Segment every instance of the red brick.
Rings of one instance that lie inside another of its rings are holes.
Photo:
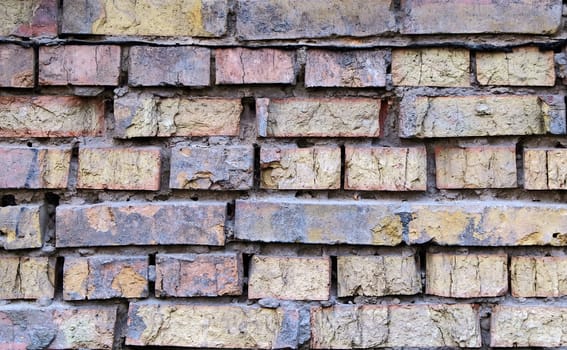
[[[232,253],[225,254],[157,254],[156,259],[156,297],[185,297],[208,296],[238,295],[242,294],[243,273],[242,268],[242,258],[240,254]]]
[[[87,136],[100,136],[104,129],[104,112],[102,99],[96,98],[84,98],[72,96],[0,96],[0,137],[64,137]]]
[[[40,248],[43,244],[43,234],[42,225],[40,221],[41,206],[37,205],[23,205],[21,206],[12,206],[0,207],[0,235],[5,235],[3,245],[4,249],[9,250],[23,249]]]
[[[57,28],[58,4],[57,0],[4,0],[2,18],[0,18],[0,36],[5,36],[12,35],[22,37],[55,37],[58,31]]]
[[[47,298],[52,299],[54,296],[54,271],[55,269],[54,260],[51,264],[48,258],[38,257],[19,257],[15,256],[11,257],[6,256],[0,258],[0,299],[32,299]]]
[[[272,49],[258,49],[235,48],[231,49],[218,49],[215,51],[216,63],[216,84],[273,84],[277,83],[286,84],[291,84],[295,83],[295,53],[291,51]]]
[[[108,45],[66,45],[62,46],[43,46],[39,48],[39,85],[118,85],[120,72],[121,52],[120,46]]]
[[[84,148],[79,150],[79,164],[77,188],[92,189],[133,190],[158,190],[160,183],[161,157],[159,148],[151,147],[144,148]]]
[[[5,63],[0,71],[0,87],[31,88],[34,86],[34,52],[33,48],[26,48],[18,45],[8,44],[0,45],[0,61]]]
[[[82,206],[62,205],[58,206],[56,212],[56,247],[147,245],[186,244],[195,245],[210,245],[215,246],[224,245],[225,239],[224,227],[226,218],[226,203],[218,202],[179,202],[172,201],[164,203],[141,203],[115,202],[106,204],[86,205]]]
[[[140,257],[130,257],[100,256],[92,257],[66,257],[64,262],[63,283],[63,298],[66,300],[86,300],[118,298],[142,298],[148,296],[148,258],[144,256]]]
[[[307,59],[305,67],[305,85],[308,87],[382,87],[386,85],[386,70],[387,66],[386,59],[388,52],[383,50],[332,51],[328,50],[311,49],[307,51]]]
[[[162,86],[166,85],[183,86],[208,86],[210,83],[210,50],[205,48],[184,46],[180,47],[163,47],[141,46],[133,46],[129,52],[129,72],[128,81],[130,86]]]
[[[4,147],[0,149],[0,188],[30,188],[34,189],[45,188],[67,188],[67,183],[71,158],[71,148],[35,148],[13,147]]]

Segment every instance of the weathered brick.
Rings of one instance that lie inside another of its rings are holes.
[[[23,37],[53,37],[57,35],[57,0],[2,0],[2,11],[0,14],[0,36],[6,36],[11,35]]]
[[[102,99],[94,98],[85,98],[69,96],[0,96],[0,137],[58,137],[97,136],[103,133],[104,127],[104,112]]]
[[[311,311],[311,349],[340,349],[390,347],[417,347],[421,348],[442,347],[481,347],[481,339],[478,308],[474,305],[467,304],[445,305],[424,305],[336,305],[330,308],[314,307]]]
[[[554,190],[567,189],[567,150],[563,149],[524,149],[524,188],[531,190],[545,190],[552,189]]]
[[[225,240],[224,229],[226,217],[226,203],[210,202],[186,202],[144,203],[114,202],[106,204],[86,205],[81,206],[65,205],[58,206],[56,212],[56,247],[63,247],[139,245],[189,244],[196,245],[224,245]]]
[[[460,1],[452,3],[449,7],[446,0],[401,0],[401,8],[403,12],[402,19],[401,34],[425,34],[448,33],[452,34],[469,33],[503,33],[548,34],[557,32],[561,24],[562,4],[561,0],[541,0],[536,3],[531,0],[499,1],[484,0],[478,1]]]
[[[341,151],[339,147],[315,147],[307,148],[266,146],[261,148],[260,155],[261,181],[261,187],[271,189],[339,189],[341,180],[340,178],[341,170]]]
[[[43,46],[39,48],[39,85],[118,85],[120,72],[121,52],[120,46],[110,45],[95,45],[91,46],[83,45],[67,45],[63,46]]]
[[[437,188],[444,189],[479,188],[512,188],[517,187],[516,152],[515,146],[489,146],[467,147],[450,147],[440,146],[435,148],[436,178],[436,182]]]
[[[261,98],[256,100],[256,114],[258,125],[258,132],[260,137],[322,137],[326,136],[335,137],[378,137],[380,133],[379,118],[381,111],[381,101],[373,98],[332,98],[310,99],[298,98],[276,99]]]
[[[492,311],[490,333],[490,346],[495,347],[558,347],[567,345],[567,308],[555,306],[524,306],[496,305]]]
[[[226,32],[228,7],[227,0],[193,0],[156,2],[152,0],[139,0],[134,2],[127,0],[74,0],[63,3],[62,24],[61,31],[65,34],[80,34],[113,35],[121,36],[126,35],[220,37]]]
[[[382,87],[386,85],[386,75],[387,67],[386,58],[389,52],[382,50],[332,51],[328,50],[311,49],[307,51],[307,60],[305,66],[305,85],[308,87]]]
[[[508,267],[506,254],[471,254],[433,253],[428,253],[426,257],[426,293],[439,296],[459,298],[490,297],[505,295],[508,290]]]
[[[230,190],[247,190],[253,188],[254,154],[254,150],[252,145],[238,146],[214,146],[204,147],[185,145],[179,145],[172,149],[170,179],[170,188],[179,189]]]
[[[155,147],[137,148],[96,148],[83,148],[79,150],[79,163],[77,188],[91,189],[132,190],[158,190],[160,183],[160,172],[161,162],[160,149]]]
[[[326,300],[329,298],[331,278],[331,263],[329,257],[307,257],[261,256],[256,255],[252,257],[249,274],[248,291],[248,299],[272,298],[288,300]]]
[[[119,298],[142,298],[148,296],[148,258],[143,256],[136,257],[96,256],[94,257],[66,257],[64,262],[63,283],[63,298],[66,300],[85,300]]]
[[[55,350],[74,349],[88,349],[99,350],[112,349],[113,343],[117,308],[105,306],[72,308],[59,306],[52,306],[45,308],[41,308],[19,305],[7,305],[0,308],[0,319],[2,323],[0,330],[0,348],[17,350],[32,349],[51,349]]]
[[[367,256],[338,256],[337,263],[338,297],[359,296],[409,295],[421,293],[421,279],[419,269],[417,265],[416,257],[412,254],[403,254],[399,255]]]
[[[510,270],[512,295],[516,297],[558,297],[567,295],[567,257],[527,256],[512,256]]]
[[[117,138],[186,136],[235,136],[239,135],[240,116],[243,110],[240,99],[208,98],[161,98],[145,93],[138,94],[130,93],[123,97],[115,98],[114,105],[114,112],[116,123],[114,134]]]
[[[399,203],[340,201],[327,201],[305,200],[297,201],[293,200],[255,201],[236,200],[235,213],[235,239],[268,242],[311,243],[334,244],[341,243],[371,245],[386,245],[393,246],[402,243],[402,231],[403,225],[401,217],[395,213],[401,207]]]
[[[427,184],[427,163],[425,147],[371,147],[345,146],[345,189],[354,190],[406,191],[422,191],[426,190]]]
[[[218,49],[215,51],[216,61],[216,84],[273,84],[277,83],[286,84],[291,84],[295,83],[295,52],[286,50],[270,49],[260,49],[233,48],[229,49]]]
[[[24,205],[20,206],[14,206],[0,207],[0,236],[5,236],[2,240],[4,249],[8,250],[23,249],[40,248],[43,244],[43,231],[40,219],[41,213],[41,207],[38,205]]]
[[[437,97],[417,96],[413,102],[412,98],[403,99],[401,103],[400,128],[400,136],[421,138],[442,137],[486,136],[507,135],[525,135],[566,134],[565,117],[565,102],[561,96],[505,95],[503,96],[449,96]]]
[[[226,348],[269,349],[296,348],[298,343],[299,314],[297,310],[279,308],[275,309],[261,308],[253,306],[227,305],[214,305],[148,304],[130,303],[126,345],[179,346],[201,348]]]
[[[456,48],[422,48],[420,49],[395,49],[392,53],[392,79],[394,85],[405,86],[425,86],[448,87],[466,87],[470,86],[470,55],[469,50]]]
[[[2,68],[0,71],[0,87],[30,88],[34,87],[34,52],[33,48],[27,48],[17,45],[9,44],[0,45],[0,62],[9,62],[9,64],[3,64]]]
[[[49,262],[48,258],[38,257],[6,257],[0,258],[0,299],[29,299],[50,298],[54,298],[54,287],[53,283],[54,275],[54,265]]]
[[[43,188],[66,188],[70,165],[71,157],[71,148],[43,148],[5,147],[0,149],[0,188],[30,188],[34,189]]]
[[[555,76],[554,55],[553,51],[542,51],[536,47],[522,47],[515,48],[510,52],[480,52],[476,53],[476,60],[477,80],[482,85],[534,86],[554,86],[555,82]]]
[[[290,0],[239,0],[237,8],[237,35],[247,40],[270,39],[313,38],[335,36],[353,36],[360,37],[385,33],[396,30],[397,26],[394,14],[390,9],[390,2],[381,0],[369,0],[362,3],[355,3],[351,1],[333,0],[314,0],[301,2]]]
[[[128,83],[132,86],[161,86],[165,85],[184,86],[206,86],[210,85],[210,50],[206,48],[185,46],[165,47],[141,46],[133,46],[129,52],[129,62]]]
[[[225,254],[156,254],[156,297],[184,297],[209,296],[238,295],[242,294],[243,275],[242,256],[236,253],[229,253]]]

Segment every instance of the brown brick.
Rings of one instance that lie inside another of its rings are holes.
[[[288,300],[326,300],[329,298],[331,278],[331,263],[329,257],[293,257],[261,256],[256,255],[252,257],[249,274],[248,291],[248,299],[272,298]]]
[[[20,305],[16,307],[8,305],[0,308],[0,318],[2,322],[0,329],[0,348],[17,350],[32,349],[51,349],[55,350],[74,349],[91,349],[95,350],[112,349],[113,343],[117,308],[105,306],[69,308],[58,305],[42,308]]]
[[[0,237],[3,236],[3,248],[9,250],[39,248],[43,246],[43,234],[42,225],[40,221],[41,209],[40,205],[26,205],[24,206],[14,206],[0,207]]]
[[[436,182],[437,188],[444,189],[483,188],[517,188],[516,155],[515,145],[511,146],[489,146],[467,147],[446,147],[440,146],[435,148],[436,178]]]
[[[114,102],[114,111],[116,122],[114,135],[118,138],[188,136],[235,136],[239,135],[240,116],[243,110],[240,99],[208,98],[161,98],[145,93],[139,94],[131,93],[123,97],[116,98]]]
[[[446,297],[460,298],[489,297],[501,296],[506,294],[508,290],[508,267],[506,254],[462,254],[440,253],[428,253],[426,257],[426,293]]]
[[[419,269],[416,258],[413,254],[403,254],[401,255],[367,256],[338,256],[337,261],[338,297],[361,296],[408,295],[417,294],[421,292],[421,279]]]
[[[110,45],[96,45],[92,46],[82,45],[68,45],[64,46],[43,46],[39,48],[39,85],[118,85],[120,72],[121,52],[120,46]]]
[[[527,256],[512,257],[510,270],[512,295],[515,297],[559,297],[567,295],[567,257]]]
[[[400,136],[421,138],[514,135],[565,134],[565,101],[559,96],[509,95],[490,96],[449,96],[437,97],[417,96],[414,101],[410,98],[403,99],[401,103],[400,122]]]
[[[481,347],[481,340],[478,307],[468,304],[444,305],[424,305],[339,305],[329,308],[314,307],[311,311],[311,349],[341,349],[387,347],[417,347],[421,348],[444,347]]]
[[[308,87],[384,87],[386,84],[386,70],[387,66],[386,59],[388,52],[383,50],[332,51],[328,50],[311,49],[307,51],[307,59],[305,67],[305,85]]]
[[[291,84],[295,83],[295,52],[286,50],[270,49],[260,49],[233,48],[229,49],[218,49],[215,51],[216,61],[216,83],[219,84]]]
[[[561,149],[524,149],[524,188],[531,190],[558,190],[567,189],[567,150]]]
[[[0,87],[30,88],[34,87],[34,52],[33,48],[27,48],[17,45],[9,44],[0,45],[0,61],[5,63],[0,71]]]
[[[270,349],[297,348],[298,342],[299,314],[297,310],[287,309],[271,309],[252,306],[230,305],[197,305],[175,304],[152,304],[130,303],[126,344],[140,346],[176,346],[200,348],[227,348]]]
[[[224,190],[247,190],[252,188],[253,184],[254,158],[254,151],[253,146],[214,146],[202,147],[186,145],[178,145],[172,151],[171,159],[170,188],[181,189]]]
[[[139,0],[134,2],[127,0],[76,0],[64,2],[63,6],[61,31],[65,34],[86,34],[123,36],[128,35],[217,37],[226,33],[228,7],[226,0],[212,0],[208,1],[196,0],[187,0],[181,3],[177,1],[157,2],[150,0]]]
[[[265,200],[255,200],[251,201],[237,200],[235,211],[235,239],[268,242],[339,244],[337,243],[372,245],[386,245],[393,246],[401,243],[403,224],[400,216],[394,213],[401,207],[398,203],[339,201],[301,200],[300,201],[279,199],[271,201]]]
[[[143,256],[136,257],[97,256],[95,257],[66,257],[64,265],[63,286],[63,298],[66,300],[85,300],[119,298],[142,298],[148,296],[148,258]]]
[[[395,49],[392,53],[392,79],[394,85],[405,86],[425,86],[448,87],[466,87],[470,86],[470,55],[469,50],[456,48],[423,48],[421,49]]]
[[[161,162],[160,149],[153,147],[147,147],[145,148],[84,148],[79,150],[79,164],[77,188],[92,189],[133,190],[158,190],[160,183],[160,172]]]
[[[57,0],[3,0],[2,4],[3,10],[0,16],[0,36],[4,36],[13,35],[23,37],[53,37],[57,35]]]
[[[337,147],[316,147],[306,148],[266,146],[261,148],[260,155],[261,181],[261,187],[271,189],[339,189],[341,180],[341,150]]]
[[[555,76],[554,55],[553,51],[542,51],[536,47],[522,47],[515,48],[510,52],[476,52],[476,61],[477,79],[481,85],[534,86],[554,86],[555,82]]]
[[[495,347],[558,347],[567,345],[567,308],[555,306],[524,306],[498,305],[493,308],[491,319],[490,336],[491,341],[490,346]]]
[[[207,296],[242,295],[243,272],[242,267],[242,255],[234,253],[225,254],[157,254],[156,259],[156,297],[184,297]]]
[[[0,258],[0,299],[25,299],[54,298],[54,287],[53,283],[54,275],[54,265],[49,262],[48,258],[36,257],[5,257]]]
[[[210,85],[210,50],[206,48],[182,46],[170,47],[134,46],[129,50],[129,70],[128,81],[130,86],[162,86],[166,85],[183,86],[206,86]]]
[[[261,98],[256,100],[256,113],[258,124],[258,132],[260,137],[322,137],[326,136],[335,137],[378,137],[380,133],[379,120],[381,109],[381,100],[370,98],[333,98],[309,99],[299,98],[273,99]]]
[[[84,98],[72,96],[0,96],[0,137],[60,137],[93,136],[101,135],[104,129],[103,100],[96,98]]]
[[[427,163],[425,147],[369,147],[345,146],[345,189],[352,190],[406,191],[426,191],[427,182]]]
[[[34,189],[45,188],[66,188],[70,165],[71,157],[71,148],[35,148],[13,147],[4,147],[0,149],[0,188],[30,188]]]
[[[205,245],[224,245],[225,240],[224,231],[226,216],[226,203],[216,202],[188,202],[146,203],[112,202],[114,203],[78,206],[64,205],[57,206],[56,217],[56,247],[63,247],[139,245],[155,245],[178,244]]]
[[[531,0],[520,0],[499,2],[495,1],[459,1],[447,6],[447,0],[401,0],[401,8],[403,12],[401,34],[425,34],[448,33],[453,34],[476,33],[503,33],[548,34],[557,32],[561,23],[562,5],[561,0],[542,0],[535,3]]]
[[[239,0],[237,8],[237,35],[247,40],[270,39],[313,38],[335,36],[353,36],[360,37],[380,34],[397,30],[394,13],[390,10],[390,2],[381,0],[370,0],[356,4],[339,0],[313,0],[309,1],[277,0],[266,1],[262,0]]]

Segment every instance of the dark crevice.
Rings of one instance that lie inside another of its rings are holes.
[[[62,300],[63,298],[63,289],[64,267],[64,262],[65,258],[61,256],[60,256],[56,258],[55,266],[54,287],[54,296],[56,300]]]
[[[254,146],[253,163],[253,187],[256,191],[260,188],[261,178],[261,166],[260,155],[261,149],[259,145],[254,143],[253,148]]]
[[[337,273],[338,269],[337,260],[337,256],[330,256],[331,264],[330,288],[331,294],[336,296],[338,293],[338,277]]]
[[[345,188],[345,180],[346,162],[346,158],[345,145],[341,143],[340,147],[341,153],[341,159],[340,178],[340,190],[344,190]]]
[[[16,202],[15,196],[11,194],[9,194],[1,196],[0,207],[15,206],[17,205]]]

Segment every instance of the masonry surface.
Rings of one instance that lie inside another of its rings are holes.
[[[567,4],[560,0],[340,0],[3,0],[0,5],[0,349],[140,349],[171,348],[299,349],[567,348],[567,89]]]

